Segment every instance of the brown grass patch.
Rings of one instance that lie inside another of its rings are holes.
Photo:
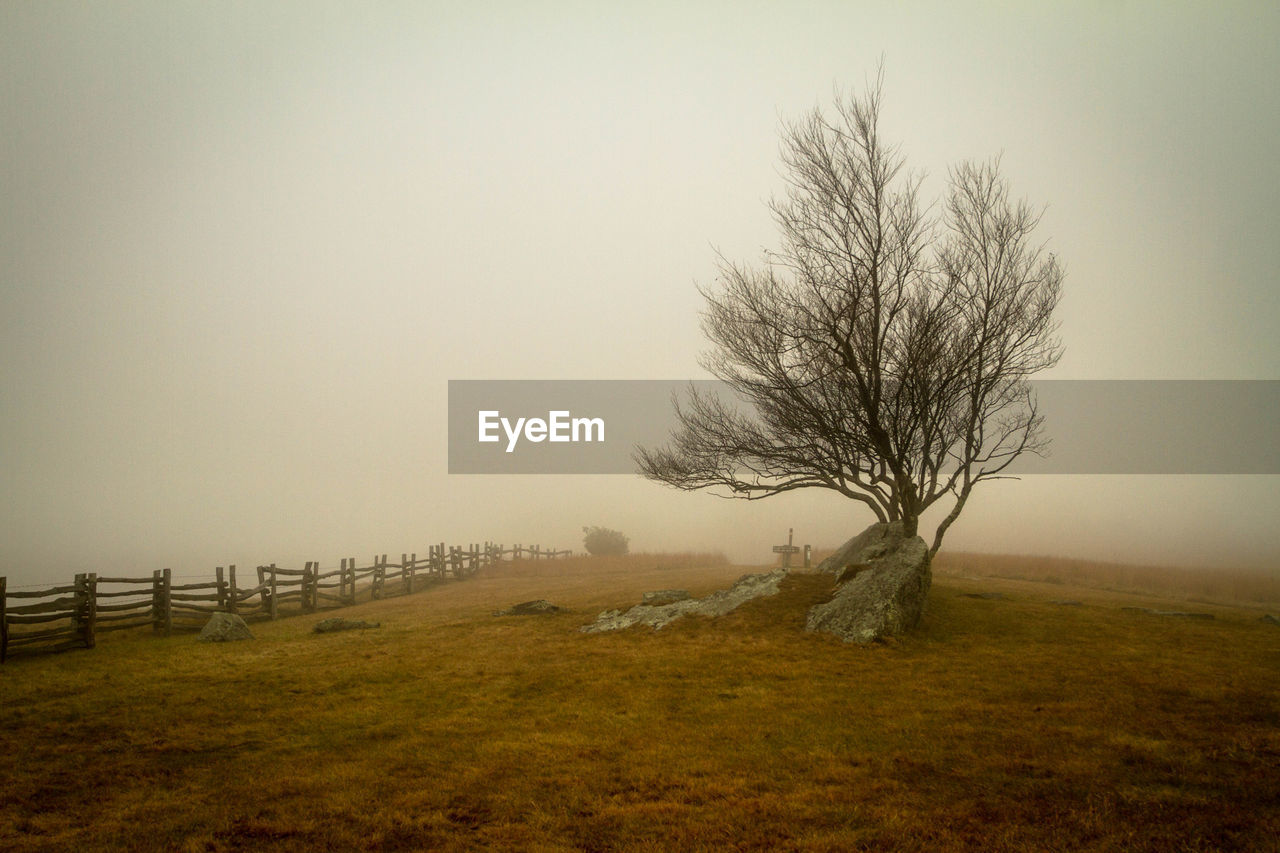
[[[1025,582],[937,577],[921,629],[893,644],[859,648],[801,631],[805,609],[829,593],[829,577],[794,574],[776,597],[755,601],[720,619],[686,618],[661,629],[585,636],[577,630],[601,609],[634,603],[647,588],[683,587],[698,595],[728,585],[742,570],[728,565],[670,568],[635,560],[628,564],[516,565],[408,597],[361,605],[343,614],[383,622],[382,629],[315,636],[308,617],[254,625],[255,641],[221,646],[121,632],[92,652],[16,660],[0,672],[0,849],[783,850],[1276,850],[1280,813],[1280,630],[1239,609],[1216,608],[1213,622],[1178,621],[1121,612],[1129,597],[1063,586],[1089,599],[1083,607],[1054,606],[1061,589]],[[492,617],[490,611],[530,598],[548,598],[570,612],[542,617]],[[1005,602],[966,598],[966,591],[1005,591]]]
[[[1222,603],[1261,607],[1280,607],[1280,572],[1259,570],[1146,566],[1041,556],[1003,555],[941,551],[934,562],[934,572],[946,575],[996,577],[1053,584],[1082,586],[1112,591],[1158,596],[1193,602]]]

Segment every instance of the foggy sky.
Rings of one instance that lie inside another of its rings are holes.
[[[1279,8],[1264,3],[799,3],[187,4],[0,4],[0,573],[21,584],[87,570],[206,573],[215,565],[321,561],[490,539],[580,548],[583,524],[622,528],[636,549],[722,549],[743,562],[763,562],[792,526],[799,542],[833,545],[872,521],[862,506],[832,494],[794,494],[752,504],[676,492],[631,476],[447,476],[445,410],[448,379],[701,379],[698,285],[715,281],[715,252],[750,261],[778,242],[765,202],[780,190],[779,123],[862,85],[883,55],[886,80],[882,125],[937,197],[951,163],[997,155],[1017,194],[1046,207],[1039,233],[1068,271],[1059,315],[1066,356],[1045,378],[1280,379],[1280,179]],[[1210,565],[1277,565],[1280,477],[1040,476],[985,486],[948,535],[947,548]]]

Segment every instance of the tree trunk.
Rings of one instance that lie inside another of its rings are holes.
[[[918,515],[904,514],[902,521],[904,537],[908,539],[915,537],[917,535],[918,523]]]
[[[934,541],[930,551],[930,557],[936,556],[939,550],[946,532],[951,525],[958,517],[964,506],[972,487],[972,483],[966,483],[962,489],[952,509],[940,524],[936,531]]]

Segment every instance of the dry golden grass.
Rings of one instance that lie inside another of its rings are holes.
[[[743,569],[640,556],[620,560],[524,563],[496,568],[475,579],[340,612],[383,623],[378,630],[316,635],[309,616],[256,625],[254,642],[204,646],[190,636],[108,635],[95,651],[15,660],[0,669],[0,849],[785,850],[1274,850],[1280,830],[1280,628],[1259,622],[1256,613],[1215,606],[1215,621],[1195,622],[1122,612],[1122,603],[1164,608],[1167,602],[1061,585],[939,576],[919,631],[892,644],[861,648],[802,632],[805,610],[830,592],[827,576],[794,574],[781,593],[717,620],[689,618],[662,629],[585,636],[576,630],[603,608],[632,604],[648,588],[683,587],[698,595],[729,584]],[[571,612],[545,617],[493,617],[491,611],[530,598],[548,598]],[[1001,591],[1005,602],[968,598],[973,591]],[[1082,607],[1053,606],[1052,598],[1082,598]]]
[[[933,565],[936,573],[966,576],[999,577],[1092,587],[1111,591],[1158,595],[1191,602],[1224,603],[1273,608],[1280,606],[1280,571],[1130,565],[1059,557],[1003,555],[942,551]]]

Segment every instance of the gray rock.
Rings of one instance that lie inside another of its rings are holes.
[[[221,642],[254,639],[244,620],[239,615],[222,612],[213,613],[198,636],[198,640],[204,642]]]
[[[691,597],[687,590],[677,589],[667,589],[648,592],[643,593],[642,603],[648,605],[657,605],[668,604],[688,599]]]
[[[1269,624],[1274,625],[1280,625],[1280,620],[1269,614],[1261,616],[1259,621]]]
[[[493,612],[495,616],[518,615],[537,615],[561,612],[563,608],[555,605],[546,600],[539,599],[520,603],[507,609]]]
[[[873,561],[893,550],[904,538],[901,522],[874,523],[861,533],[849,540],[834,553],[819,563],[817,567],[818,571],[840,575],[850,568],[856,573],[861,565],[864,569]]]
[[[313,631],[317,633],[324,633],[347,630],[360,629],[379,628],[381,623],[376,623],[339,617],[332,617],[321,620],[313,626]]]
[[[806,630],[832,633],[845,641],[865,644],[912,629],[918,624],[932,580],[928,547],[922,538],[903,539],[899,531],[896,538],[890,525],[874,525],[841,548],[848,560],[844,565],[866,563],[866,568],[850,574],[841,572],[847,578],[836,590],[831,599],[810,609],[806,622]]]
[[[675,619],[690,614],[698,614],[712,617],[727,614],[747,601],[776,594],[782,579],[789,573],[784,568],[767,573],[743,575],[731,588],[715,592],[703,599],[686,598],[662,605],[639,604],[626,611],[610,610],[602,612],[592,624],[584,626],[579,630],[590,633],[619,630],[636,625],[647,625],[657,630]]]

